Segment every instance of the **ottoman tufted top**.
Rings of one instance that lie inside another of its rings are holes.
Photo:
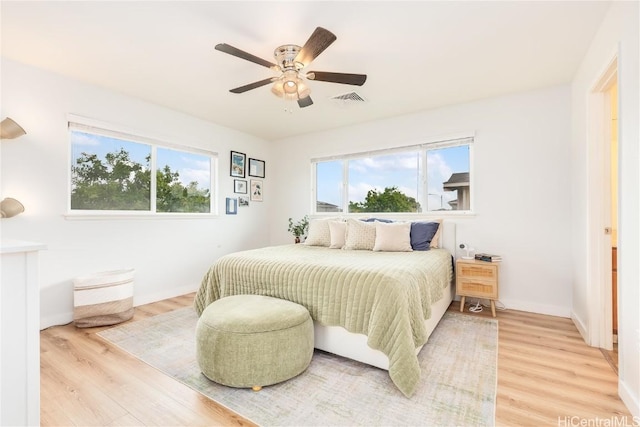
[[[285,329],[300,325],[309,319],[309,314],[306,308],[298,304],[289,301],[271,297],[258,295],[236,295],[222,298],[209,305],[201,315],[200,321],[205,323],[207,327],[221,331],[236,333],[256,333],[273,331]]]

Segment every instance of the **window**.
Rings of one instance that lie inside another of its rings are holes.
[[[342,212],[343,176],[342,178],[343,161],[328,161],[326,162],[320,162],[316,163],[316,191],[317,195],[316,212]]]
[[[315,170],[315,212],[375,213],[394,212],[420,213],[440,211],[471,211],[471,163],[473,138],[462,138],[388,150],[384,150],[363,154],[346,155],[340,158],[318,159],[312,160],[312,166]]]
[[[145,138],[76,123],[69,123],[71,155],[70,211],[77,213],[114,212],[123,213],[214,213],[212,193],[216,153],[167,146]]]
[[[427,180],[429,187],[427,207],[429,211],[446,210],[455,210],[470,211],[470,144],[462,145],[431,150],[427,150]]]

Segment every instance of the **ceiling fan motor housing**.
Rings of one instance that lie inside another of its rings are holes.
[[[298,45],[289,44],[287,45],[283,45],[279,47],[274,50],[274,56],[278,65],[280,69],[275,71],[285,71],[291,69],[293,69],[297,71],[303,68],[305,65],[295,61],[295,59],[301,49]]]

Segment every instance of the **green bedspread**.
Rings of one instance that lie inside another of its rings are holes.
[[[347,251],[298,244],[268,247],[230,254],[218,259],[205,276],[195,298],[194,305],[198,315],[213,301],[226,296],[241,294],[259,294],[288,300],[306,306],[314,320],[326,326],[342,326],[348,331],[367,335],[369,347],[382,351],[389,359],[389,375],[398,388],[408,397],[413,394],[420,380],[420,370],[414,349],[426,343],[427,335],[423,320],[431,317],[431,304],[439,300],[452,279],[451,254],[443,249],[432,249],[428,251],[398,252]]]

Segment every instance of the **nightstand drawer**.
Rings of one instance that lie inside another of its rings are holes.
[[[464,277],[458,277],[457,282],[457,292],[459,295],[463,295],[481,298],[490,298],[497,299],[498,295],[498,290],[497,283],[493,281],[476,280],[472,278]]]
[[[457,276],[463,276],[469,278],[474,278],[486,280],[495,280],[497,277],[497,266],[489,264],[485,265],[478,265],[463,263],[457,263]]]

